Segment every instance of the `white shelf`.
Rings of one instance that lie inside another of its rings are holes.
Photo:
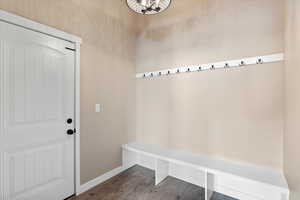
[[[284,200],[288,198],[289,192],[288,186],[285,178],[282,172],[273,169],[265,168],[247,164],[243,164],[231,161],[222,160],[202,155],[199,155],[171,150],[155,146],[136,143],[132,143],[123,145],[123,150],[134,152],[140,156],[130,163],[140,164],[139,159],[143,160],[142,165],[158,171],[157,166],[162,165],[164,169],[162,169],[162,175],[159,175],[160,179],[164,179],[166,175],[166,170],[170,166],[166,163],[175,164],[190,168],[196,169],[205,173],[206,180],[203,181],[208,193],[213,187],[215,191],[222,191],[220,192],[228,191],[226,195],[231,195],[234,197],[242,197],[248,200],[252,199],[269,200],[271,196],[273,200]],[[149,167],[154,164],[143,164],[147,158],[149,163],[155,163],[156,161],[156,167]],[[258,192],[263,189],[262,194],[251,194]],[[248,196],[242,193],[250,194]]]
[[[235,60],[229,60],[211,63],[202,64],[196,65],[185,66],[170,68],[160,70],[156,71],[148,72],[137,73],[135,78],[146,78],[151,77],[149,78],[169,75],[173,75],[183,73],[187,73],[204,71],[209,70],[223,69],[236,68],[243,67],[251,65],[263,64],[268,63],[280,62],[284,60],[284,53],[278,53],[274,54],[261,56],[243,58]]]

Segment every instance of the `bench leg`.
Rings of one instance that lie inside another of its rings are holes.
[[[137,164],[138,164],[139,156],[139,154],[135,152],[124,149],[122,151],[122,164],[124,169],[127,169]]]
[[[155,166],[155,185],[157,185],[163,181],[169,174],[169,163],[170,162],[159,159],[156,159]]]
[[[210,200],[213,194],[214,190],[214,175],[208,172],[205,172],[205,200]]]

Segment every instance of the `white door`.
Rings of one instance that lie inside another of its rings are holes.
[[[0,180],[0,200],[63,200],[74,193],[74,135],[69,135],[74,129],[74,53],[65,47],[74,48],[72,43],[55,38],[0,21]],[[72,123],[66,123],[69,118],[73,121]]]

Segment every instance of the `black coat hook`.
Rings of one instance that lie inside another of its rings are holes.
[[[262,64],[263,62],[263,61],[260,57],[257,62],[257,64]]]

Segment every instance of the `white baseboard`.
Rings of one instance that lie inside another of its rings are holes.
[[[80,190],[79,191],[76,195],[79,195],[83,193],[100,184],[113,177],[126,170],[128,168],[122,168],[124,167],[120,166],[94,179],[80,186]]]

